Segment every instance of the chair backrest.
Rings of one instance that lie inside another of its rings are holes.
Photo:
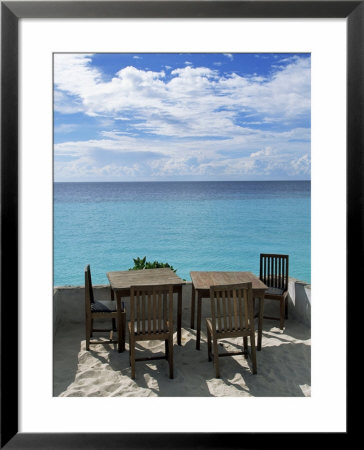
[[[85,295],[86,305],[91,306],[91,303],[94,303],[93,289],[92,284],[90,268],[90,264],[85,267]]]
[[[251,325],[251,318],[253,321],[253,310],[252,283],[250,282],[235,284],[210,286],[210,291],[212,322],[214,328],[226,332],[232,331],[231,332],[249,328]]]
[[[269,287],[277,288],[287,292],[288,289],[288,283],[289,257],[288,255],[270,254],[260,254],[260,279]]]
[[[130,321],[135,324],[135,332],[144,334],[154,334],[167,331],[167,327],[166,322],[169,321],[169,329],[173,329],[173,285],[165,284],[167,285],[155,285],[131,286],[130,293]]]

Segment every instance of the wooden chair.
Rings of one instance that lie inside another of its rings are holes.
[[[247,359],[249,354],[248,347],[248,337],[250,337],[251,350],[250,355],[252,363],[252,370],[253,374],[257,374],[256,354],[254,324],[254,317],[252,291],[252,282],[227,285],[211,286],[210,290],[211,308],[212,318],[206,319],[208,346],[208,359],[210,362],[213,357],[217,379],[220,377],[219,362],[218,357],[244,354]],[[243,351],[238,352],[218,353],[218,339],[243,337]]]
[[[129,334],[130,361],[131,369],[131,377],[135,380],[135,362],[159,359],[167,359],[169,364],[169,377],[173,379],[173,286],[168,284],[166,285],[157,285],[131,286],[130,295],[130,311]],[[151,340],[165,340],[165,356],[135,358],[135,346],[137,341],[148,341]]]
[[[118,349],[119,353],[125,349],[125,334],[126,314],[123,306],[121,311],[117,311],[117,306],[115,301],[108,301],[100,300],[96,301],[94,297],[91,276],[90,265],[85,266],[85,303],[86,325],[86,350],[89,350],[90,344],[95,344],[108,342],[99,340],[97,341],[91,339],[93,332],[109,332],[109,342],[116,343],[118,344]],[[111,319],[112,323],[111,329],[98,329],[94,328],[94,319]],[[115,330],[115,320],[117,324],[118,340],[113,340],[113,333]]]
[[[289,255],[269,254],[260,254],[260,279],[269,287],[265,294],[265,299],[280,301],[280,316],[276,317],[264,316],[264,318],[274,320],[280,320],[280,329],[283,330],[285,321],[288,317],[288,305],[287,301],[288,289],[288,279],[289,259]]]

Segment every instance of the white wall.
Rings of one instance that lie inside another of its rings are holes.
[[[75,286],[73,287],[55,287],[54,291],[53,324],[55,333],[62,324],[69,323],[80,323],[84,324],[85,318],[84,286]],[[311,317],[311,286],[301,281],[291,278],[290,277],[289,282],[288,313],[289,319],[293,318],[301,322],[310,327]],[[189,281],[183,288],[183,316],[182,320],[189,326],[190,322],[191,290],[191,284]],[[96,300],[110,300],[110,287],[106,285],[94,286],[94,295]],[[279,307],[276,301],[265,301],[264,310],[268,315],[279,316]],[[202,301],[202,317],[209,315],[209,302]]]

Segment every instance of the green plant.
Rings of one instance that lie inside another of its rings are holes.
[[[133,258],[134,263],[134,267],[129,268],[129,270],[140,270],[144,269],[163,268],[169,268],[175,272],[176,272],[176,268],[175,270],[172,266],[167,263],[163,263],[156,261],[152,262],[146,261],[146,256],[143,258]]]

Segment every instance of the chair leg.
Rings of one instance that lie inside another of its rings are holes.
[[[194,325],[195,311],[195,289],[193,285],[192,286],[191,304],[191,317],[190,321],[191,321],[190,326],[193,330],[194,329]]]
[[[123,316],[126,314],[123,312],[119,312],[117,319],[118,327],[117,325],[118,331],[118,352],[121,353],[125,348],[125,319]]]
[[[131,334],[130,333],[129,346],[130,355],[131,373],[131,378],[134,379],[135,379],[135,340],[133,335]]]
[[[213,341],[213,345],[214,355],[213,353],[215,369],[216,374],[216,378],[220,378],[219,362],[218,357],[218,349],[216,336],[213,332],[212,337]]]
[[[212,360],[211,355],[211,335],[208,325],[207,328],[207,332],[208,348],[208,361],[211,361]]]
[[[248,339],[247,337],[243,337],[243,344],[244,356],[246,360],[248,357],[248,351],[247,353],[248,347]]]
[[[285,304],[285,319],[288,319],[288,300],[286,296],[284,300]]]
[[[131,346],[130,341],[131,343],[130,330],[129,333],[129,365],[131,368]]]
[[[122,316],[122,351],[125,351],[125,345],[126,327],[126,313],[127,312],[123,311]]]
[[[86,350],[89,351],[90,342],[91,334],[92,324],[91,326],[92,321],[91,318],[87,317],[86,318]]]
[[[166,360],[169,360],[169,344],[168,339],[165,339],[165,354]]]
[[[280,329],[282,330],[284,329],[285,313],[285,302],[284,298],[280,300]]]
[[[173,379],[174,378],[173,367],[173,335],[171,332],[168,340],[168,344],[169,352],[168,356],[169,368],[169,378]]]
[[[115,331],[116,331],[116,323],[115,319],[112,319],[112,330]],[[111,302],[112,301],[114,301],[114,292],[112,288],[110,291]]]
[[[197,323],[196,342],[196,349],[199,350],[200,350],[200,346],[201,330],[201,319],[202,311],[201,313],[202,305],[202,298],[200,293],[198,294],[197,305]]]
[[[255,336],[253,332],[250,337],[251,345],[251,351],[252,367],[253,371],[252,369],[253,374],[256,374],[257,372],[256,352],[255,340]]]

